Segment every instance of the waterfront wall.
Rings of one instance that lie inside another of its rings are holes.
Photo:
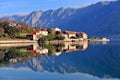
[[[4,44],[9,43],[33,43],[38,41],[28,40],[8,40],[4,41],[2,40],[1,39],[0,44],[3,44],[6,43]]]

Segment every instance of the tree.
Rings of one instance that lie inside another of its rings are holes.
[[[45,36],[41,37],[44,39],[42,40],[49,41],[53,40],[53,36],[51,35],[47,35],[49,36]]]
[[[51,34],[52,33],[52,29],[51,28],[47,28],[48,34]]]
[[[0,28],[0,34],[4,34],[4,29],[1,25]]]
[[[56,35],[60,35],[61,33],[58,31],[55,32]]]

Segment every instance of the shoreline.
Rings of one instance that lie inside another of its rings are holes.
[[[0,44],[11,44],[15,43],[13,44],[17,43],[15,44],[20,43],[34,43],[38,41],[28,40],[0,40]]]
[[[45,41],[45,42],[43,42],[43,43],[64,43],[64,42],[81,42],[81,41],[90,41],[90,42],[92,41],[93,42],[94,41],[94,42],[103,42],[105,41],[108,42],[108,41],[111,41],[109,39],[103,40],[102,39],[86,39],[86,40],[79,40],[79,41],[78,40],[74,40],[74,41],[64,41],[64,40],[52,40],[52,41]],[[0,44],[35,43],[39,41],[29,40],[26,39],[26,40],[23,40],[22,39],[21,40],[19,39],[18,40],[16,39],[16,40],[13,39],[13,40],[12,39],[11,40],[0,40]],[[42,43],[42,42],[41,43]]]

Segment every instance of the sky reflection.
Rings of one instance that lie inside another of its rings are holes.
[[[81,73],[67,74],[52,73],[48,72],[44,71],[46,72],[35,72],[31,70],[18,70],[17,68],[17,70],[13,68],[1,68],[0,71],[0,79],[3,80],[119,80],[117,79],[111,79],[113,78],[105,79],[101,79],[95,76],[90,75]]]

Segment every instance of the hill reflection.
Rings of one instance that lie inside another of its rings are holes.
[[[60,44],[57,43],[53,44],[38,44],[36,43],[28,45],[29,44],[24,44],[24,46],[18,46],[6,47],[2,45],[1,49],[0,50],[0,66],[3,67],[10,67],[20,69],[24,68],[27,69],[31,69],[35,71],[41,71],[58,72],[64,74],[69,73],[85,73],[90,74],[94,76],[97,76],[101,78],[120,78],[120,59],[119,61],[120,56],[119,51],[120,53],[120,45],[112,44],[103,45],[98,43],[89,43],[86,41],[78,43],[73,42],[71,43],[68,42]],[[67,53],[72,53],[70,54]],[[88,46],[89,44],[89,48]]]

